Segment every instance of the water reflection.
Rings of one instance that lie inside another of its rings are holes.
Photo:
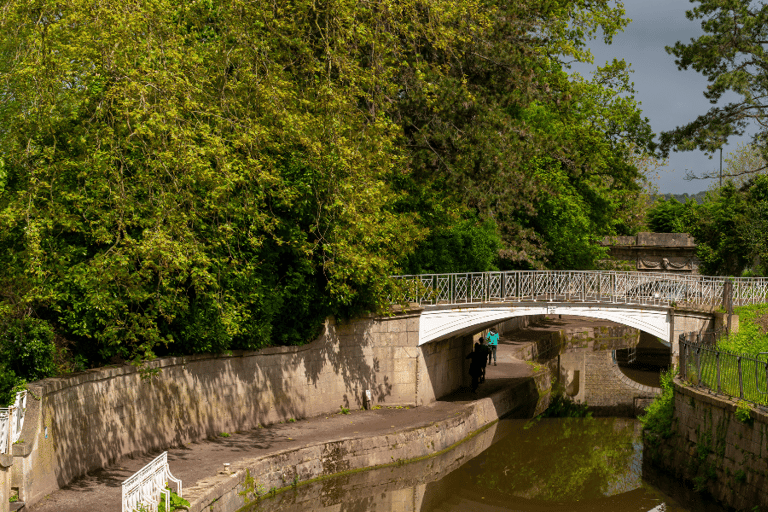
[[[547,419],[531,422],[520,420],[504,420],[453,451],[425,461],[344,476],[313,483],[251,505],[247,510],[280,511],[286,510],[401,511],[447,512],[468,510],[487,511],[547,511],[688,512],[674,500],[643,481],[639,424],[636,420],[617,418]]]
[[[472,478],[477,486],[487,488],[506,495],[546,501],[580,501],[618,494],[639,488],[641,484],[642,447],[639,443],[638,421],[618,418],[566,418],[562,419],[545,419],[530,422],[510,421],[508,434],[491,448],[462,467],[460,471]]]

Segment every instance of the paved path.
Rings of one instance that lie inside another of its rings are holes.
[[[368,411],[351,411],[349,415],[335,414],[311,418],[290,423],[272,425],[243,432],[232,432],[230,436],[204,440],[168,450],[171,474],[183,481],[184,490],[193,488],[197,483],[222,471],[224,462],[233,463],[241,459],[263,456],[283,450],[357,435],[364,437],[404,430],[429,424],[454,415],[468,403],[479,398],[484,398],[508,386],[514,385],[532,376],[532,366],[511,356],[511,346],[500,345],[498,351],[498,366],[487,367],[487,379],[475,395],[467,389],[461,390],[430,405],[408,409],[386,408]],[[32,512],[120,511],[121,483],[159,454],[152,453],[145,456],[123,459],[109,467],[93,472],[48,496],[33,506],[21,510]]]

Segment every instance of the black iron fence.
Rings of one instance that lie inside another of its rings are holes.
[[[679,340],[680,356],[680,377],[697,387],[743,400],[759,405],[768,405],[768,351],[753,356],[732,353],[715,348],[716,337],[714,333],[709,337],[698,335],[681,335]]]

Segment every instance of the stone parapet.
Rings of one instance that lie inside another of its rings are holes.
[[[11,475],[10,471],[13,464],[13,456],[5,454],[0,454],[0,512],[9,512],[9,501],[11,494]]]
[[[700,262],[695,254],[696,246],[694,238],[686,233],[658,233],[642,232],[635,236],[605,237],[600,244],[609,248],[609,255],[610,259],[603,262],[604,267],[619,270],[630,270],[671,273],[698,274]]]

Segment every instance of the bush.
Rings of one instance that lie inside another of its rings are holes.
[[[645,431],[649,431],[659,435],[663,438],[669,438],[672,434],[672,430],[674,407],[674,391],[672,383],[674,376],[674,372],[670,370],[661,372],[660,376],[662,392],[649,406],[646,410],[645,414],[639,417]]]
[[[15,394],[18,388],[23,385],[23,380],[17,377],[15,373],[3,364],[0,364],[0,407],[7,407],[13,404],[15,400]]]
[[[54,375],[56,371],[56,352],[53,329],[47,321],[35,318],[26,317],[19,319],[10,319],[0,326],[0,384],[0,408],[14,403],[15,393],[28,382],[39,380]]]
[[[20,378],[28,382],[42,379],[55,374],[56,370],[55,360],[56,354],[53,329],[47,321],[36,318],[27,317],[20,319],[9,319],[0,330],[0,360],[4,362],[5,366]]]

